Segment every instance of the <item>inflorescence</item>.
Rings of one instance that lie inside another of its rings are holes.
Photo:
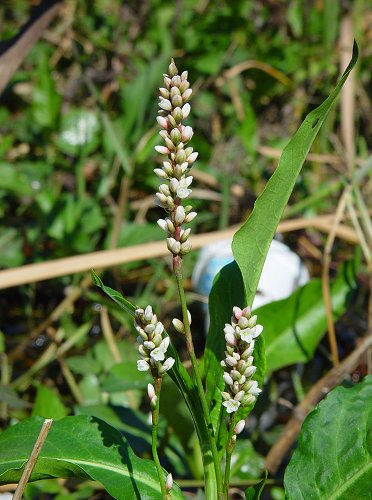
[[[145,310],[141,309],[136,309],[135,314],[135,327],[138,333],[137,341],[139,345],[138,349],[142,359],[137,361],[137,367],[139,371],[146,371],[150,370],[154,378],[162,377],[167,371],[171,369],[175,361],[173,357],[167,357],[166,354],[170,341],[169,336],[163,337],[164,327],[162,323],[157,320],[157,316],[152,312],[152,308],[149,304]]]
[[[255,340],[263,331],[263,325],[256,324],[257,320],[257,315],[252,316],[250,306],[243,309],[234,306],[230,324],[225,324],[224,330],[226,343],[225,360],[221,361],[224,372],[223,377],[227,388],[227,392],[222,392],[222,396],[224,400],[222,404],[226,407],[228,413],[236,412],[241,407],[248,406],[254,402],[261,391],[258,387],[257,381],[251,380],[257,368],[253,364],[254,360],[253,355]]]
[[[192,205],[183,206],[181,202],[191,194],[190,186],[194,178],[188,174],[198,155],[191,147],[185,147],[194,135],[191,126],[184,126],[182,122],[188,117],[191,108],[188,102],[192,93],[188,79],[188,72],[184,71],[180,76],[173,59],[168,70],[168,74],[164,75],[165,88],[160,88],[159,105],[160,110],[157,120],[162,129],[159,133],[165,142],[165,146],[156,146],[155,150],[159,153],[168,156],[167,161],[163,161],[163,167],[153,170],[159,177],[167,182],[160,185],[156,194],[159,204],[168,212],[168,217],[157,221],[158,225],[167,232],[167,247],[174,256],[183,256],[191,250],[191,244],[188,240],[191,229],[181,229],[182,225],[190,222],[198,215],[192,211]]]

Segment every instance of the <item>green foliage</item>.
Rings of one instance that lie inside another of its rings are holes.
[[[327,328],[325,308],[322,292],[321,279],[314,279],[296,291],[288,298],[268,304],[256,310],[261,324],[265,325],[264,335],[266,348],[267,369],[269,373],[288,365],[297,363],[310,361],[313,357],[315,349],[325,333]],[[340,269],[337,277],[331,287],[331,299],[334,322],[346,311],[351,298],[352,291],[356,287],[354,262],[346,262]]]
[[[299,444],[286,470],[285,477],[285,485],[287,497],[291,499],[305,498],[310,500],[371,498],[372,460],[372,415],[370,403],[372,399],[372,376],[368,376],[361,382],[351,387],[337,387],[306,418],[299,436]]]
[[[116,430],[97,418],[83,416],[67,417],[53,423],[32,474],[31,481],[55,477],[66,477],[89,478],[100,482],[113,497],[119,500],[130,498],[152,499],[161,498],[155,466],[151,461],[140,459],[135,456],[125,438]],[[33,417],[9,428],[0,435],[0,447],[2,459],[0,465],[0,483],[19,482],[23,467],[29,456],[42,424],[43,420],[37,417]],[[172,498],[183,498],[176,485],[172,491]]]
[[[310,148],[315,138],[348,76],[355,65],[358,57],[358,47],[354,44],[353,56],[348,67],[340,79],[337,85],[326,100],[316,109],[309,114],[283,151],[277,168],[267,184],[263,192],[257,200],[252,213],[246,222],[234,236],[232,246],[233,254],[242,273],[246,294],[246,302],[251,305],[256,292],[259,280],[269,247],[273,238],[281,217]]]
[[[46,418],[52,418],[56,420],[63,418],[67,416],[68,412],[57,393],[46,386],[40,384],[37,388],[36,398],[35,399],[32,410],[32,416],[38,416]]]

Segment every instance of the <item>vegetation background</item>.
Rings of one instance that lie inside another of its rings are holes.
[[[138,455],[151,457],[151,428],[147,420],[146,379],[136,371],[136,349],[130,319],[92,287],[83,259],[73,273],[68,266],[71,261],[52,261],[62,258],[163,240],[165,236],[155,223],[160,214],[153,196],[158,182],[153,172],[158,160],[153,148],[159,141],[156,123],[157,91],[172,56],[181,70],[187,69],[194,90],[190,123],[194,129],[193,146],[199,153],[194,176],[193,204],[199,213],[194,229],[197,233],[221,232],[245,220],[274,169],[281,151],[308,112],[322,102],[334,85],[344,60],[349,60],[354,36],[360,47],[360,62],[340,107],[335,106],[320,132],[296,187],[284,219],[296,221],[282,239],[304,260],[312,277],[319,278],[326,260],[331,278],[339,276],[331,289],[340,359],[347,357],[371,328],[371,307],[368,296],[370,277],[363,258],[358,260],[360,239],[347,217],[330,252],[324,252],[342,190],[349,179],[350,157],[360,166],[371,162],[372,106],[371,102],[372,10],[368,1],[315,0],[173,1],[64,0],[51,24],[45,29],[0,96],[0,267],[5,270],[48,261],[51,279],[39,281],[29,267],[21,270],[18,286],[9,287],[6,271],[0,271],[0,345],[1,359],[0,412],[2,428],[33,415],[58,418],[71,414],[97,415],[124,433]],[[238,443],[231,478],[237,489],[262,476],[265,458],[293,413],[315,382],[332,368],[325,317],[312,330],[304,326],[305,352],[286,352],[285,330],[291,319],[278,326],[279,314],[285,316],[286,304],[266,311],[272,343],[270,376],[242,439]],[[178,313],[177,291],[171,276],[168,256],[158,256],[156,244],[139,262],[136,253],[128,262],[104,271],[104,281],[141,306],[151,303],[166,327]],[[162,393],[162,459],[165,466],[193,496],[201,484],[201,466],[191,425],[177,391],[169,383]],[[48,480],[28,485],[25,498],[106,498],[98,484]],[[38,1],[5,0],[0,5],[1,52],[6,53],[6,41],[16,35]],[[197,250],[185,258],[185,271],[196,344],[201,355],[205,339],[205,314],[189,279],[198,256]],[[320,279],[312,281],[302,312],[304,319],[314,316],[323,306]],[[283,467],[275,466],[264,495],[274,499],[283,498],[283,468],[290,455],[283,449]],[[355,382],[366,374],[370,366],[363,360],[348,371]],[[362,197],[370,204],[371,180],[366,178],[360,188]],[[99,262],[103,268],[111,268],[111,254],[104,254]],[[346,260],[353,262],[354,271],[345,279]],[[280,351],[274,342],[276,334],[284,350]]]

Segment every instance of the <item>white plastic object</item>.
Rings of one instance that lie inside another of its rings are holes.
[[[260,279],[256,296],[254,300],[252,309],[254,310],[263,305],[271,302],[286,298],[299,287],[305,284],[309,281],[309,274],[305,266],[297,254],[292,251],[288,246],[274,238],[269,249]],[[203,247],[200,253],[193,273],[192,280],[193,289],[199,294],[203,296],[208,296],[213,284],[214,277],[224,266],[234,260],[231,248],[231,240],[225,240]]]

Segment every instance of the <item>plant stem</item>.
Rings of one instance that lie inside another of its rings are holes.
[[[223,492],[222,477],[220,467],[220,462],[211,420],[207,401],[205,395],[203,384],[200,375],[192,339],[191,331],[187,311],[187,306],[183,284],[182,272],[181,269],[182,261],[180,257],[176,256],[173,261],[173,267],[178,289],[183,316],[183,323],[185,328],[186,346],[191,361],[192,367],[196,382],[200,399],[202,405],[204,416],[209,432],[209,443],[212,454],[215,472],[217,487],[218,498],[223,498]],[[207,487],[207,480],[206,482],[206,489]]]
[[[226,462],[225,466],[224,485],[224,491],[225,499],[228,500],[229,484],[230,479],[231,459],[235,443],[235,440],[233,440],[235,424],[236,422],[236,411],[230,417],[230,423],[228,439],[226,449]]]
[[[157,434],[159,417],[160,395],[161,388],[162,382],[162,378],[155,378],[155,391],[157,399],[156,400],[156,405],[152,412],[152,453],[153,457],[156,467],[159,479],[160,486],[161,488],[162,500],[167,500],[167,495],[166,488],[161,465],[159,459],[157,451]]]

